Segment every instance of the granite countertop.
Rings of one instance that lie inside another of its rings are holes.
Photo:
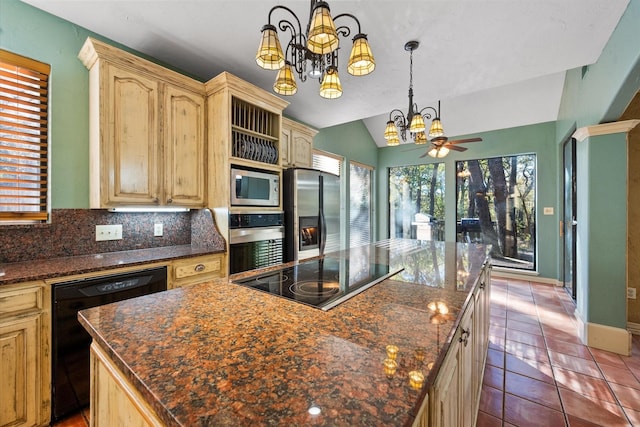
[[[78,318],[94,339],[153,408],[167,426],[238,425],[410,425],[435,377],[459,320],[458,316],[466,306],[488,255],[487,246],[412,240],[391,240],[326,256],[387,262],[393,268],[404,268],[401,272],[357,295],[327,312],[220,279],[81,311]],[[390,378],[385,375],[383,364],[388,343],[399,347],[397,373]],[[420,390],[409,386],[408,371],[419,370],[424,373],[425,383]],[[426,306],[435,301],[444,302],[450,310],[448,315],[437,317]],[[308,413],[311,406],[321,409],[319,416]],[[417,349],[425,355],[423,361],[415,357]]]
[[[209,254],[224,252],[219,250],[213,250],[209,247],[203,247],[188,245],[180,245],[141,249],[77,256],[64,257],[0,264],[0,286],[15,283],[53,278],[139,265]]]

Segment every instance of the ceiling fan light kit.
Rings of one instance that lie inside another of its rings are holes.
[[[449,141],[445,134],[440,117],[440,101],[438,101],[437,110],[433,107],[428,106],[420,110],[413,100],[413,51],[419,47],[419,41],[410,41],[405,44],[404,49],[410,52],[410,76],[408,96],[409,100],[409,108],[406,115],[400,110],[396,109],[391,111],[383,134],[388,146],[394,146],[399,145],[401,139],[406,142],[408,132],[416,145],[423,145],[430,141],[432,147],[420,157],[428,155],[435,158],[443,158],[449,153],[450,149],[457,151],[465,151],[466,148],[454,146],[458,143],[480,141],[482,138],[472,138],[463,140]],[[425,120],[431,120],[428,135],[425,134],[426,128]]]
[[[366,35],[361,32],[360,22],[354,15],[346,13],[340,14],[332,18],[329,6],[326,1],[310,0],[310,14],[305,34],[303,33],[301,23],[296,14],[286,6],[276,5],[269,12],[267,24],[263,26],[261,39],[255,60],[258,66],[267,70],[279,70],[273,90],[280,95],[294,95],[297,91],[296,73],[300,81],[305,82],[308,77],[317,78],[321,84],[319,93],[323,98],[334,99],[343,95],[338,72],[338,61],[339,37],[350,37],[351,29],[345,25],[336,27],[335,20],[347,17],[353,19],[357,25],[357,33],[353,39],[353,43],[347,67],[349,74],[356,76],[364,76],[370,74],[375,68],[375,61]],[[293,20],[283,19],[278,22],[277,27],[271,23],[273,12],[279,9],[289,12]],[[283,51],[278,35],[278,30],[290,34],[291,38]]]

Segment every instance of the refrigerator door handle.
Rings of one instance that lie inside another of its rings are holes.
[[[319,179],[319,223],[320,228],[319,245],[319,254],[320,256],[324,255],[325,245],[326,247],[326,239],[327,229],[325,217],[324,212],[324,178],[322,174],[320,174]]]
[[[326,242],[326,235],[327,231],[326,222],[323,210],[320,210],[319,215],[320,230],[319,243],[319,254],[320,256],[324,255],[324,253]]]

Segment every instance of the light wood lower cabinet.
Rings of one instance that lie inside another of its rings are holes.
[[[30,282],[22,284],[3,286],[0,290],[0,426],[33,426],[48,425],[50,420],[50,303],[50,289],[42,282]]]
[[[98,427],[123,426],[132,427],[162,426],[163,424],[152,409],[117,368],[113,364],[106,355],[96,344],[92,344],[90,356],[91,370],[91,396],[90,411],[91,427]]]
[[[462,317],[454,335],[451,346],[444,360],[434,384],[429,392],[430,404],[429,416],[430,420],[430,426],[447,427],[473,427],[476,422],[488,345],[488,338],[490,299],[490,275],[491,265],[487,264],[479,278],[471,300]]]
[[[172,262],[169,268],[168,279],[168,289],[170,289],[196,283],[200,283],[209,280],[224,277],[227,271],[226,262],[226,255],[221,253],[179,260]]]

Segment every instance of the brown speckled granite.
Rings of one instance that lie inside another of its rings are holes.
[[[194,210],[184,213],[111,213],[105,210],[59,209],[53,211],[51,224],[8,226],[0,226],[0,285],[86,273],[121,267],[222,252],[226,251],[226,243],[216,227],[211,211],[207,209]],[[95,224],[123,224],[123,240],[95,242]],[[157,222],[163,223],[164,233],[163,237],[153,237],[153,224]]]
[[[113,213],[106,210],[74,209],[54,209],[51,214],[51,224],[19,225],[0,225],[0,264],[102,253],[170,246],[192,245],[202,247],[212,247],[217,250],[224,250],[225,243],[215,226],[211,213],[208,209],[194,210],[189,212],[167,213]],[[119,240],[96,242],[95,237],[95,225],[123,224],[123,239]],[[163,223],[163,237],[153,237],[153,228],[155,223]]]
[[[327,312],[221,280],[176,289],[82,311],[79,315],[80,321],[167,425],[200,426],[227,425],[326,425],[337,426],[410,424],[441,363],[441,358],[448,347],[460,312],[466,305],[488,253],[486,246],[394,240],[329,256],[369,257],[404,266],[409,275],[398,275],[371,288]],[[396,344],[400,350],[400,369],[394,378],[388,379],[382,369],[386,344]],[[449,304],[451,318],[444,324],[431,323],[427,303],[438,300]],[[421,391],[408,387],[407,372],[415,367],[424,371],[427,382]],[[424,347],[426,357],[421,365],[412,356],[415,347]],[[313,403],[323,412],[313,417],[306,412]],[[422,263],[430,270],[421,275],[415,266]],[[431,372],[425,365],[434,362]]]
[[[188,245],[144,249],[68,257],[61,257],[44,260],[38,260],[4,264],[0,264],[0,286],[27,281],[49,279],[112,269],[146,264],[221,252],[208,247],[199,247]]]

